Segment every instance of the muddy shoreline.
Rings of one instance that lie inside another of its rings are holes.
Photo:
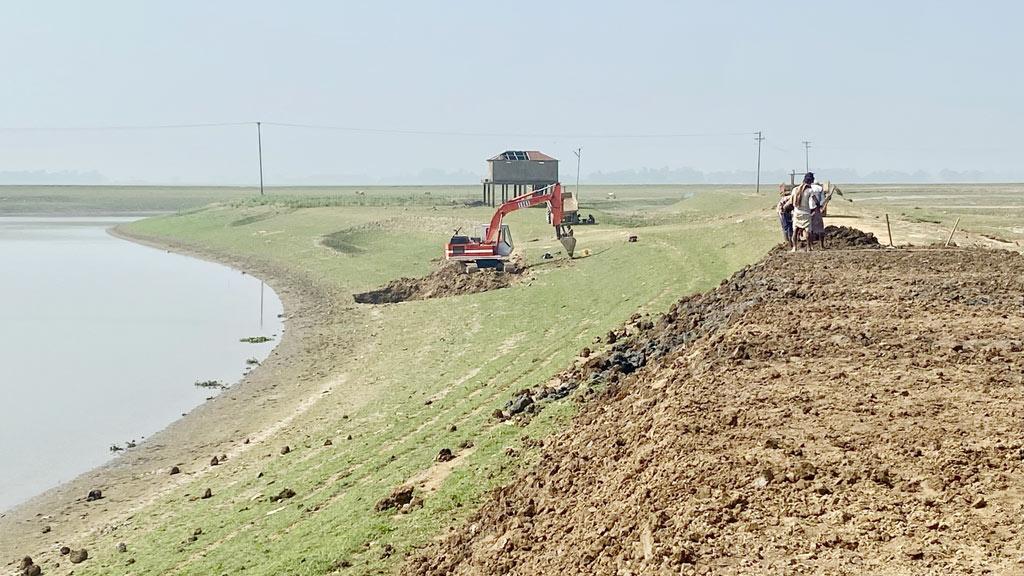
[[[329,315],[320,313],[329,296],[281,270],[254,259],[235,257],[192,245],[132,234],[118,227],[107,231],[117,238],[231,267],[262,279],[276,292],[284,308],[284,330],[281,340],[264,362],[228,390],[200,405],[126,452],[62,485],[47,491],[0,514],[0,565],[5,565],[26,555],[36,555],[63,542],[88,540],[88,534],[115,526],[161,495],[201,476],[207,470],[197,464],[213,453],[238,454],[260,443],[243,444],[243,440],[278,421],[307,395],[305,387],[297,386],[284,396],[275,389],[283,373],[291,374],[306,350],[307,339]],[[101,489],[105,495],[101,506],[84,506],[86,496],[92,489]],[[179,465],[185,473],[169,478],[168,469]],[[259,402],[272,393],[278,394],[273,403]]]

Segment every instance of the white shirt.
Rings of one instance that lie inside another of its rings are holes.
[[[809,197],[808,203],[811,210],[822,207],[824,203],[824,198],[823,187],[818,184],[812,184],[807,190],[806,192]]]

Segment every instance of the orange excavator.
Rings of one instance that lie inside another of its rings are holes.
[[[571,258],[576,244],[571,225],[563,223],[564,211],[561,183],[556,183],[511,199],[501,205],[493,215],[489,224],[483,227],[482,237],[473,237],[462,235],[458,229],[445,246],[445,260],[461,262],[466,265],[473,264],[479,269],[492,268],[501,271],[511,256],[514,246],[508,225],[502,223],[504,216],[516,210],[548,203],[548,221],[554,228],[556,237],[566,250],[567,255]]]

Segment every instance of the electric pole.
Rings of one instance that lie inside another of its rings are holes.
[[[577,158],[577,171],[576,184],[575,195],[577,203],[579,202],[579,191],[581,155],[582,148],[580,147],[573,151]]]
[[[758,146],[757,161],[756,184],[756,193],[759,194],[760,175],[761,157],[761,147],[762,143],[765,139],[762,135],[762,131],[756,131],[756,141]]]
[[[261,130],[261,122],[257,121],[258,143],[259,172],[260,178],[260,195],[263,196],[264,194],[263,169],[262,164],[262,153]]]
[[[801,141],[805,149],[805,173],[809,171],[809,149],[811,146],[811,141]]]

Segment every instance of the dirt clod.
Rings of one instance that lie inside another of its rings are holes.
[[[92,489],[94,490],[90,490],[85,500],[88,502],[99,500],[104,498],[101,490],[97,489]]]
[[[88,559],[88,552],[85,548],[77,550],[72,550],[69,555],[69,559],[71,563],[78,564]]]
[[[179,467],[177,466],[172,466],[170,469],[169,474],[171,475],[175,475],[180,473],[181,471]]]
[[[280,455],[285,455],[290,454],[291,450],[290,446],[285,445],[287,446],[283,446],[280,450]]]
[[[19,565],[19,576],[39,576],[42,574],[42,570],[40,566],[34,563],[33,559],[26,555],[21,561]]]
[[[503,413],[509,416],[513,416],[523,412],[535,402],[533,397],[528,393],[521,393],[512,399],[505,405]]]
[[[452,450],[448,448],[442,448],[439,452],[435,459],[438,462],[447,462],[453,460],[454,456]]]
[[[386,510],[399,508],[408,504],[413,500],[414,492],[414,488],[410,486],[400,486],[392,491],[390,495],[377,502],[374,509],[378,512]]]
[[[297,493],[295,491],[289,488],[285,488],[278,494],[269,498],[269,502],[276,502],[294,497]]]
[[[201,499],[207,499],[212,498],[213,494],[211,489],[207,487],[201,497]]]
[[[18,565],[18,576],[39,576],[43,573],[43,569],[33,561],[31,557],[25,557]]]

